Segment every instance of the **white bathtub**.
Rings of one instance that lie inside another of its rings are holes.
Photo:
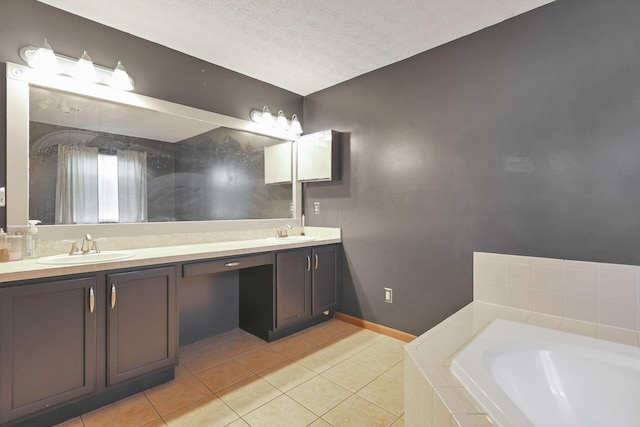
[[[453,359],[451,367],[454,374],[499,427],[536,427],[588,427],[595,426],[640,427],[640,348],[499,319],[493,322]]]

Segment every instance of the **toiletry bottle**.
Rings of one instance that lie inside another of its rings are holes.
[[[7,235],[1,227],[0,229],[0,262],[8,262],[9,260],[9,250],[8,246]]]
[[[28,220],[28,230],[26,236],[25,254],[27,258],[37,258],[38,254],[39,244],[38,237],[38,230],[36,226],[42,221],[36,220]]]

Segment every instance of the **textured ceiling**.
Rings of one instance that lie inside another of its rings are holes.
[[[38,0],[44,3],[154,42],[302,95],[306,95],[417,54],[548,3],[554,0],[232,0],[89,0]]]

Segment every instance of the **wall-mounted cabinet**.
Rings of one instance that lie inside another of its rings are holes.
[[[323,131],[302,136],[298,139],[297,148],[297,177],[299,181],[332,181],[340,179],[341,159],[341,136],[339,132],[332,130]]]
[[[292,183],[292,143],[288,141],[264,147],[265,180],[265,184],[275,184]]]

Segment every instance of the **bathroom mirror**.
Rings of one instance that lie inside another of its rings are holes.
[[[97,85],[78,86],[73,79],[61,76],[45,76],[23,66],[7,63],[7,218],[9,227],[23,227],[28,218],[41,220],[45,226],[40,230],[85,227],[98,227],[97,235],[147,234],[161,226],[164,232],[201,228],[206,225],[208,230],[255,227],[299,217],[299,184],[266,185],[264,179],[264,148],[295,139],[295,135],[275,130],[264,131],[254,123],[152,98]]]

